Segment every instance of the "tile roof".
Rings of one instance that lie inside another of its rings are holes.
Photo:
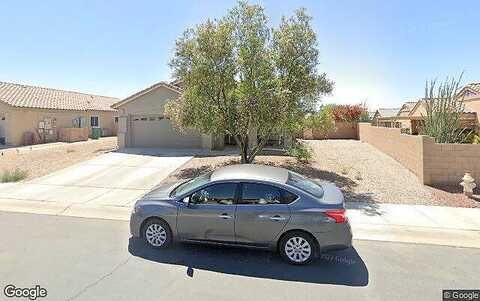
[[[380,116],[378,117],[382,118],[385,118],[392,117],[396,116],[400,109],[401,108],[380,108],[377,110]]]
[[[409,102],[405,102],[402,106],[398,112],[397,116],[402,117],[408,117],[408,116],[410,112],[415,106],[417,102],[418,101],[413,101]]]
[[[480,93],[480,82],[475,82],[468,84],[464,87],[467,88],[468,88],[476,92]]]
[[[116,111],[110,107],[121,99],[111,97],[87,94],[83,93],[46,88],[19,84],[0,82],[0,101],[14,107],[49,109],[88,111],[86,110],[101,111]]]

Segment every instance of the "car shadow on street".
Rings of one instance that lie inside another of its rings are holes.
[[[233,275],[288,281],[322,284],[330,284],[350,286],[366,286],[369,281],[369,275],[366,265],[353,247],[345,250],[332,252],[323,254],[308,265],[296,266],[285,263],[277,253],[267,251],[217,246],[207,246],[192,244],[177,244],[171,248],[158,250],[149,247],[139,238],[130,238],[128,249],[133,256],[160,263],[179,265],[186,267],[186,275],[195,278],[195,269],[204,270]]]

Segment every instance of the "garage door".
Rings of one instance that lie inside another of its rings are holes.
[[[201,148],[201,135],[190,133],[181,133],[175,130],[172,126],[171,121],[165,118],[161,115],[135,115],[132,119],[132,147],[154,147],[177,148]]]

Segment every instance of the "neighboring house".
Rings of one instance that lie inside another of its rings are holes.
[[[457,94],[457,99],[463,102],[465,107],[464,109],[464,113],[461,118],[462,127],[479,130],[480,122],[480,83],[471,83],[464,86]],[[410,127],[411,134],[418,134],[424,121],[424,116],[426,116],[425,99],[421,99],[415,103],[415,104],[408,115],[411,124]]]
[[[411,111],[415,106],[417,102],[418,101],[412,101],[408,102],[405,102],[402,106],[397,114],[396,119],[399,123],[401,129],[406,133],[411,133],[411,121],[409,117],[409,115]]]
[[[372,124],[383,127],[400,127],[400,124],[396,119],[399,112],[400,108],[379,108],[375,113],[372,119]]]
[[[420,131],[426,115],[425,99],[419,99],[421,100],[410,102],[405,102],[400,109],[389,109],[383,108],[376,111],[373,117],[372,124],[377,126],[402,128],[402,132],[417,135]],[[465,106],[464,113],[461,117],[462,127],[474,129],[480,132],[480,83],[470,83],[461,89],[458,94],[458,99],[462,101]]]
[[[118,135],[118,143],[120,148],[129,147],[151,147],[174,148],[198,148],[206,149],[221,148],[223,145],[223,139],[215,139],[208,135],[204,135],[192,130],[184,132],[180,132],[174,128],[170,120],[164,116],[164,106],[168,101],[176,99],[181,96],[182,90],[180,82],[176,81],[169,83],[162,81],[136,93],[111,106],[119,111]]]
[[[410,133],[415,135],[420,133],[420,131],[425,119],[426,114],[426,107],[425,100],[421,98],[415,105],[409,113],[409,117],[411,125]],[[470,128],[474,129],[476,125],[477,121],[477,113],[471,109],[466,105],[464,111],[460,119],[463,128]]]
[[[101,127],[106,134],[112,135],[116,133],[116,127],[115,120],[116,110],[112,109],[111,105],[120,100],[115,98],[47,88],[12,83],[0,82],[0,143],[16,146],[26,144],[26,137],[31,137],[35,143],[58,141],[58,130],[65,128],[80,127],[88,128],[91,132],[91,127]]]
[[[475,82],[469,84],[464,87],[459,91],[458,96],[463,102],[466,108],[476,113],[477,119],[477,126],[480,126],[480,82]]]
[[[373,120],[376,113],[376,111],[368,111],[368,120],[371,121]]]

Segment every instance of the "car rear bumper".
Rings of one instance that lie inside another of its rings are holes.
[[[352,233],[350,223],[349,225],[348,221],[344,223],[338,223],[334,225],[336,226],[331,227],[331,231],[325,232],[313,233],[318,242],[320,246],[320,252],[324,252],[332,250],[336,250],[350,248],[352,245]]]

